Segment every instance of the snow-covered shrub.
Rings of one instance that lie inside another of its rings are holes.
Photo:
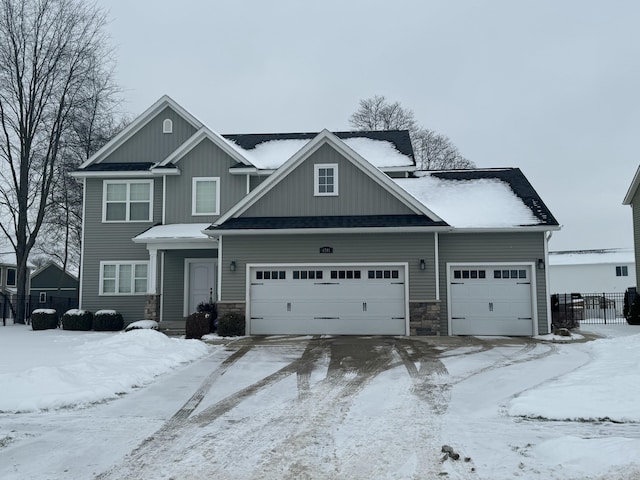
[[[218,326],[217,333],[221,336],[245,336],[245,315],[238,313],[230,312],[221,316],[218,320]]]
[[[93,321],[93,329],[96,331],[121,331],[124,327],[124,321],[121,314],[114,310],[99,310],[94,314]]]
[[[146,320],[141,320],[130,323],[125,329],[125,332],[133,331],[134,330],[147,329],[158,330],[158,322],[152,320],[148,320],[144,319]]]
[[[69,330],[88,331],[92,329],[93,325],[93,314],[88,311],[77,309],[70,309],[62,317],[62,326],[64,330]]]
[[[203,336],[211,332],[211,321],[212,314],[208,312],[195,312],[188,316],[186,320],[185,331],[185,337],[188,339],[199,339]]]
[[[59,320],[58,315],[56,310],[52,309],[37,309],[32,312],[31,317],[31,321],[32,329],[35,330],[56,329],[59,325]]]

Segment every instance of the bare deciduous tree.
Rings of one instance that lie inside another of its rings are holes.
[[[456,169],[464,169],[475,168],[475,164],[463,156],[447,136],[439,134],[434,131],[420,127],[415,120],[413,111],[405,108],[398,102],[390,103],[385,97],[380,95],[360,101],[358,110],[351,115],[349,121],[351,127],[357,130],[405,130],[409,131],[418,168],[425,170]]]
[[[0,228],[12,244],[17,256],[17,291],[19,300],[16,313],[16,321],[23,322],[25,318],[25,294],[27,290],[27,259],[34,246],[52,200],[52,193],[60,171],[59,162],[67,148],[74,122],[86,108],[96,81],[111,72],[112,56],[104,30],[106,17],[102,10],[81,0],[0,0],[0,212],[2,220]]]

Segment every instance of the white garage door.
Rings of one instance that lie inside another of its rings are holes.
[[[533,316],[531,265],[449,266],[449,287],[451,331],[452,335],[521,335],[528,336],[534,334]]]
[[[254,266],[250,268],[249,302],[250,306],[249,334],[331,334],[354,335],[406,335],[405,290],[405,271],[402,265],[355,266],[351,265],[303,266]]]

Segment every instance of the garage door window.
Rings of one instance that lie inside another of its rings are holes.
[[[486,279],[486,270],[475,270],[454,270],[454,279]]]
[[[371,279],[399,279],[399,270],[368,270],[368,278]]]
[[[330,276],[331,274],[331,279],[361,279],[361,270],[332,270]]]
[[[304,280],[311,279],[309,280],[322,279],[323,277],[323,272],[314,270],[293,270],[293,280]]]
[[[262,271],[256,271],[256,280],[286,280],[286,271],[276,271],[264,270]]]
[[[497,279],[526,279],[527,277],[527,270],[494,270],[494,278]]]

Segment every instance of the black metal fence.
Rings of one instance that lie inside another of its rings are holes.
[[[49,295],[45,302],[41,301],[40,295],[31,295],[26,297],[22,297],[22,300],[25,304],[26,323],[30,323],[30,316],[33,311],[40,308],[55,309],[60,316],[68,310],[78,307],[78,298],[57,297]],[[15,318],[19,299],[16,295],[0,295],[0,319],[3,325],[11,324],[15,322]]]
[[[565,326],[571,328],[580,324],[626,324],[625,313],[625,292],[615,292],[613,293],[584,293],[556,294],[551,296],[552,323],[557,326]]]

